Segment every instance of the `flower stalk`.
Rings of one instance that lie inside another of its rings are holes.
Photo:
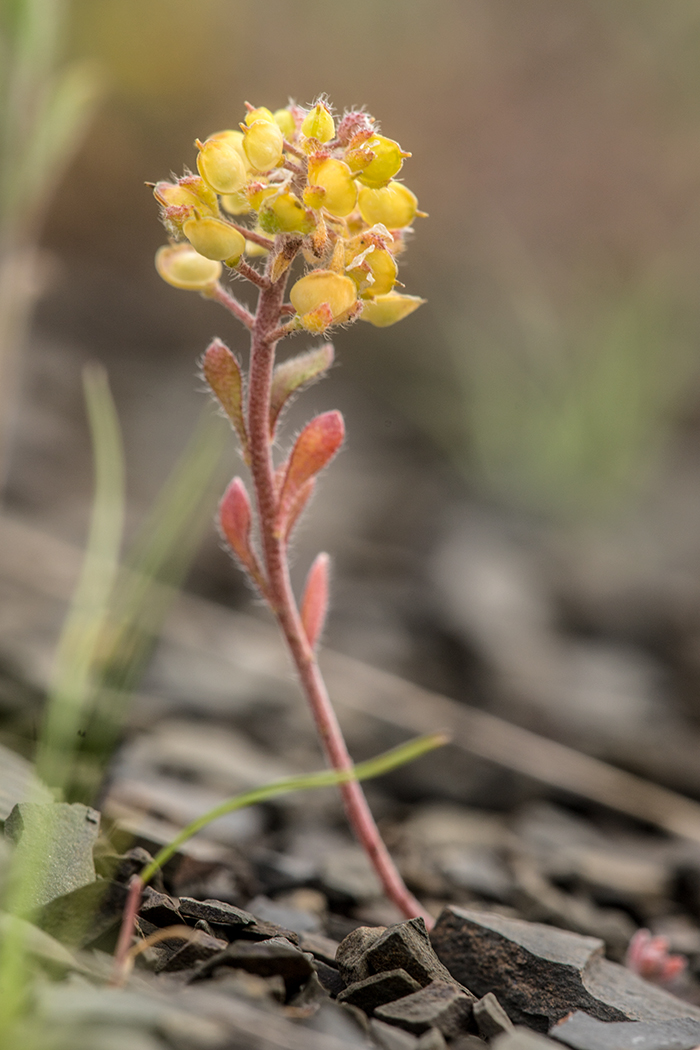
[[[406,917],[423,916],[430,926],[432,920],[406,886],[381,837],[359,782],[315,656],[326,613],[328,593],[328,556],[319,555],[309,575],[301,612],[291,587],[288,554],[293,529],[313,493],[317,476],[333,458],[345,438],[343,420],[339,412],[326,412],[306,425],[283,462],[276,465],[273,455],[276,427],[285,403],[308,382],[319,376],[333,363],[330,344],[274,366],[278,341],[301,330],[315,334],[360,319],[384,326],[408,316],[423,300],[393,291],[407,230],[418,212],[416,197],[396,177],[407,155],[396,142],[374,132],[374,119],[364,112],[347,113],[338,125],[323,99],[306,112],[294,104],[276,113],[250,106],[240,131],[221,131],[198,143],[198,176],[187,174],[175,183],[158,182],[154,190],[172,243],[159,251],[156,265],[161,276],[175,287],[198,291],[221,305],[251,332],[248,376],[222,341],[214,340],[203,357],[204,375],[235,428],[252,481],[255,523],[243,481],[235,477],[221,501],[219,520],[222,535],[245,573],[276,617],[306,697],[328,765],[342,776],[339,785],[346,814],[387,895]],[[254,314],[219,282],[225,265],[257,290],[257,305]],[[307,262],[307,272],[295,279],[286,302],[286,289],[298,259]],[[229,215],[253,217],[253,227],[222,217],[221,209]],[[263,271],[256,266],[255,257],[266,256]]]

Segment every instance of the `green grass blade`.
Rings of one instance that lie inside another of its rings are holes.
[[[428,752],[447,743],[450,738],[444,733],[438,732],[413,739],[374,758],[358,764],[346,771],[324,770],[316,773],[293,776],[246,792],[224,801],[185,827],[142,871],[141,878],[145,885],[178,850],[180,846],[213,821],[231,812],[289,793],[373,778],[377,777],[416,759]]]
[[[40,778],[53,787],[63,789],[70,779],[72,763],[88,718],[94,693],[94,671],[96,655],[118,571],[124,516],[124,463],[121,433],[105,370],[100,366],[92,365],[84,370],[84,387],[94,453],[94,499],[87,546],[80,577],[58,646],[53,681],[37,758],[37,771]]]

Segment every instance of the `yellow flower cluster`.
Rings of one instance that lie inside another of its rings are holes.
[[[325,101],[320,101],[307,111],[294,104],[273,113],[264,107],[250,107],[240,128],[218,132],[197,143],[197,175],[188,174],[174,182],[159,181],[153,189],[172,243],[159,251],[156,262],[161,277],[177,287],[207,292],[218,281],[223,265],[238,267],[243,256],[253,257],[269,253],[291,259],[300,249],[310,270],[291,287],[290,298],[295,311],[294,326],[316,332],[358,317],[378,326],[390,325],[413,312],[424,300],[394,291],[398,275],[397,258],[404,248],[406,232],[419,212],[416,196],[397,178],[408,154],[395,142],[374,130],[374,118],[362,111],[349,112],[337,123]],[[275,280],[288,262],[270,268]]]

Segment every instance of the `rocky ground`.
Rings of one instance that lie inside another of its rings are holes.
[[[356,435],[328,478],[298,547],[298,572],[318,548],[332,546],[338,567],[323,667],[353,754],[359,761],[418,733],[446,727],[451,745],[367,786],[368,797],[407,882],[437,921],[430,935],[420,921],[406,922],[382,897],[375,878],[350,836],[333,789],[289,797],[222,818],[180,850],[143,898],[136,942],[174,924],[183,932],[141,951],[123,989],[107,986],[128,877],[188,822],[232,793],[321,766],[316,741],[274,630],[240,586],[213,538],[199,558],[188,593],[178,599],[131,707],[128,728],[95,809],[62,808],[55,877],[33,910],[32,951],[37,962],[36,1023],[42,1026],[42,1049],[132,1050],[311,1050],[435,1048],[534,1050],[562,1043],[579,1050],[688,1050],[700,1044],[700,799],[698,672],[700,608],[700,459],[692,432],[681,441],[662,478],[633,516],[605,529],[555,532],[472,499],[403,424],[348,385],[336,391]],[[1,857],[29,847],[38,812],[26,807],[32,775],[29,761],[57,636],[79,562],[78,527],[87,506],[89,458],[68,373],[80,355],[48,343],[37,347],[27,416],[0,531],[0,817],[6,826]],[[126,359],[114,382],[129,392],[131,434],[144,433],[154,400],[148,367]],[[136,506],[146,501],[146,475],[167,460],[168,449],[147,447],[133,483]],[[70,460],[76,477],[58,469]]]

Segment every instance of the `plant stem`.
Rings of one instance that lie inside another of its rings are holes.
[[[270,394],[277,330],[282,309],[286,278],[284,274],[278,281],[261,291],[251,337],[251,354],[248,395],[248,427],[252,476],[257,504],[260,534],[267,577],[267,599],[283,633],[298,674],[302,688],[310,705],[324,753],[331,767],[336,770],[350,770],[353,764],[314,653],[306,637],[290,582],[286,542],[276,535],[277,497],[269,431]],[[348,820],[379,878],[387,895],[408,918],[422,916],[430,927],[434,921],[407,888],[384,844],[360,784],[351,780],[339,786]]]

